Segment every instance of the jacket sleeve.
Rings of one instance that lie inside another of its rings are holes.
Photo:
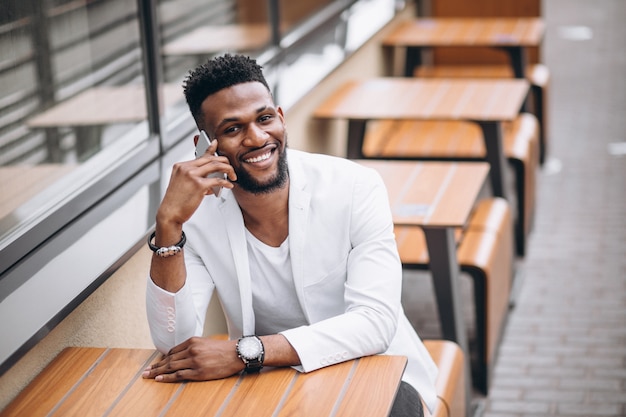
[[[185,247],[185,260],[187,272],[187,279],[184,286],[176,293],[166,291],[156,285],[149,276],[146,294],[146,307],[149,326],[151,335],[156,348],[162,353],[166,353],[173,347],[193,336],[202,336],[206,311],[212,295],[214,287],[206,269],[200,260],[194,253],[190,244]]]
[[[350,242],[350,247],[343,273],[345,277],[342,313],[311,324],[282,332],[297,352],[301,361],[300,371],[308,372],[329,365],[363,356],[385,352],[395,335],[401,308],[401,289],[402,271],[393,232],[393,223],[386,188],[377,172],[364,168],[350,191],[351,199],[347,224]],[[346,225],[344,215],[339,219],[333,219],[338,224]]]

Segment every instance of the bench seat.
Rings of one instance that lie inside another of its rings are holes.
[[[483,160],[486,154],[482,133],[479,126],[471,122],[459,121],[376,120],[368,122],[361,153],[366,158],[456,160]],[[504,124],[503,131],[504,153],[514,173],[516,209],[515,222],[515,231],[516,251],[519,256],[525,256],[528,238],[532,229],[535,208],[536,180],[538,165],[538,144],[539,126],[536,118],[531,113],[521,113],[514,122]]]
[[[543,64],[538,63],[527,65],[526,70],[525,77],[531,85],[531,89],[533,112],[537,118],[540,126],[539,145],[539,159],[540,165],[544,163],[548,149],[547,120],[547,97],[550,80],[550,73],[548,67]],[[508,65],[439,65],[435,66],[421,66],[416,68],[414,75],[418,77],[431,78],[511,78],[514,76],[512,68]]]
[[[497,355],[497,350],[508,312],[509,300],[513,277],[513,244],[511,211],[507,201],[498,197],[484,199],[478,203],[465,230],[457,234],[460,241],[457,248],[457,258],[462,272],[468,274],[473,283],[474,306],[476,321],[476,345],[472,379],[475,387],[487,395],[491,369]],[[423,232],[419,227],[395,226],[396,239],[403,268],[428,269],[428,253]]]
[[[465,377],[464,366],[464,356],[460,347],[454,342],[443,340],[424,340],[424,345],[433,359],[439,370],[438,377],[436,383],[436,390],[438,399],[436,407],[431,415],[427,407],[423,406],[425,417],[466,417],[465,402],[466,395],[464,381]]]

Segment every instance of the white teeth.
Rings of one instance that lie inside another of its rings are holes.
[[[245,162],[250,163],[254,163],[269,159],[271,155],[271,152],[267,152],[266,154],[259,156],[255,158],[246,159]]]

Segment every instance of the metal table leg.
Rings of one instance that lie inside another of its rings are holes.
[[[465,369],[466,409],[469,414],[472,389],[472,383],[469,348],[467,338],[467,333],[463,319],[463,307],[459,292],[460,268],[456,256],[456,245],[453,228],[425,228],[424,231],[430,260],[429,264],[436,296],[439,315],[444,339],[456,342],[464,352],[465,358]]]
[[[494,196],[502,197],[510,201],[507,197],[507,177],[508,173],[503,150],[503,141],[502,126],[501,122],[495,121],[478,121],[483,134],[486,152],[486,159],[490,166],[490,178],[492,190]]]

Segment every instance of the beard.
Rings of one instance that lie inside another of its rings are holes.
[[[289,176],[288,171],[286,150],[287,148],[287,144],[285,140],[285,145],[278,157],[277,173],[271,178],[264,182],[260,182],[241,166],[238,166],[235,170],[237,177],[237,185],[243,190],[255,194],[264,194],[272,192],[283,187],[286,183]]]

